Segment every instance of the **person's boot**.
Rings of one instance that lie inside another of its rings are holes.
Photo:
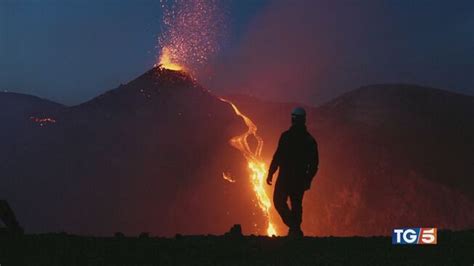
[[[304,234],[300,227],[296,228],[291,228],[289,229],[287,237],[294,239],[301,238],[305,237],[304,236]]]
[[[296,234],[296,238],[303,238],[304,236],[304,234],[302,230],[300,229],[302,228],[298,228],[295,233]]]
[[[292,239],[298,238],[302,238],[304,237],[303,230],[302,232],[301,228],[293,228],[290,227],[289,231],[288,229],[288,235],[286,235],[290,238],[294,238]]]

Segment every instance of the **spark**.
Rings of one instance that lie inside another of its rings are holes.
[[[160,0],[161,5],[163,12],[163,26],[162,33],[158,40],[161,51],[161,55],[157,61],[157,65],[173,70],[181,70],[185,69],[192,74],[201,66],[205,65],[209,60],[211,56],[216,54],[220,47],[218,42],[225,28],[224,12],[216,0],[196,0],[190,1],[168,0]]]
[[[223,173],[223,179],[231,183],[235,183],[236,181],[236,180],[232,178],[229,174]]]

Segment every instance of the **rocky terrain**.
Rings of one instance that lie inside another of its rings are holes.
[[[178,235],[174,238],[156,238],[143,234],[139,237],[125,236],[118,234],[114,237],[92,237],[61,234],[51,234],[15,236],[0,235],[0,264],[5,265],[146,265],[451,265],[472,265],[474,258],[473,246],[474,240],[474,231],[454,232],[446,231],[438,233],[438,245],[392,245],[390,237],[306,237],[302,239],[275,238],[251,236],[240,237],[212,236],[184,236]]]

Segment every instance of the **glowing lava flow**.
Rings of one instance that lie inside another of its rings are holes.
[[[257,197],[258,203],[264,214],[268,222],[267,231],[267,235],[270,236],[277,235],[275,228],[271,220],[270,211],[271,205],[271,201],[265,190],[266,165],[261,158],[261,154],[263,145],[263,140],[257,133],[257,127],[247,116],[243,115],[235,105],[228,100],[221,98],[218,99],[231,105],[236,115],[242,118],[248,128],[247,132],[241,135],[235,137],[230,140],[231,145],[240,151],[241,151],[247,161],[250,172],[250,177],[256,197]],[[184,69],[180,65],[173,63],[165,47],[160,58],[159,66],[166,69],[181,71]],[[252,151],[247,141],[248,136],[252,136],[256,139],[257,143],[256,151]],[[236,181],[229,175],[223,172],[223,178],[229,182],[233,183]]]
[[[230,144],[237,149],[241,151],[247,161],[250,172],[250,177],[256,197],[257,197],[259,207],[261,208],[268,222],[267,231],[267,236],[277,235],[275,228],[271,220],[270,211],[271,205],[271,201],[265,190],[266,165],[261,158],[261,153],[263,145],[263,140],[257,133],[257,127],[247,116],[243,115],[233,103],[226,99],[220,98],[220,100],[231,105],[236,115],[237,115],[243,119],[248,129],[244,134],[234,137],[230,140]],[[247,141],[248,136],[253,136],[257,141],[257,146],[254,152],[252,151]]]

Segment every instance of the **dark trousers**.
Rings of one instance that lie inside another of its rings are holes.
[[[302,222],[302,203],[304,192],[304,190],[291,190],[286,186],[280,182],[276,181],[275,188],[273,198],[274,204],[277,211],[281,217],[284,223],[292,230],[299,230]],[[290,199],[291,209],[289,207],[287,203],[288,199]]]

